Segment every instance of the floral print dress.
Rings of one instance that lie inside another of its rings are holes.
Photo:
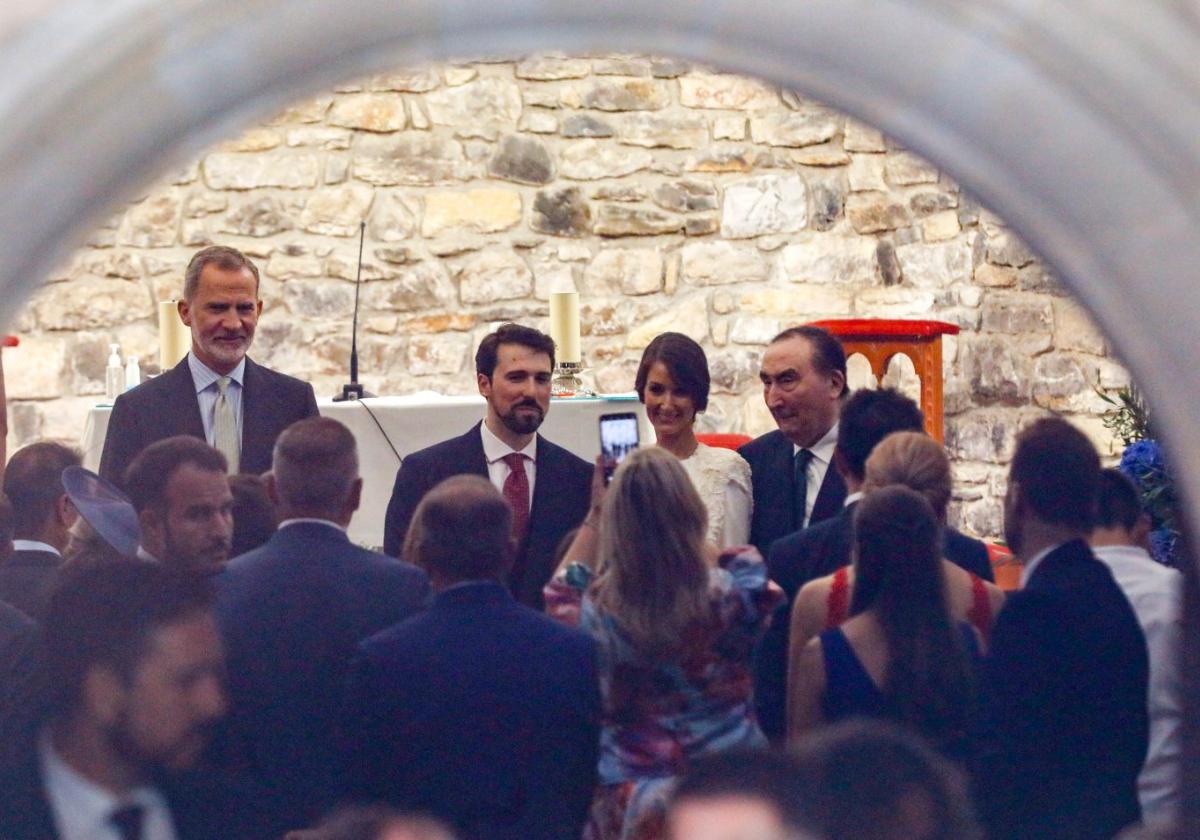
[[[783,593],[768,579],[765,564],[753,547],[738,547],[726,550],[710,573],[710,595],[715,621],[698,653],[683,661],[653,661],[636,652],[613,617],[597,607],[585,593],[592,574],[582,566],[572,566],[565,577],[551,582],[545,591],[548,614],[588,632],[597,640],[604,712],[599,765],[600,784],[584,836],[587,840],[653,840],[664,836],[665,806],[673,780],[698,756],[730,749],[765,746],[766,742],[755,720],[752,692],[751,661],[753,648]]]

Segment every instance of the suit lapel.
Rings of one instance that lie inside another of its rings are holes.
[[[265,385],[261,369],[247,356],[243,379],[241,413],[242,413],[241,460],[244,465],[247,461],[247,453],[270,452],[275,439],[267,425],[274,413],[268,408],[261,408],[260,403],[269,402],[269,395],[264,393]]]
[[[186,354],[182,361],[164,375],[168,387],[165,392],[168,403],[160,419],[168,421],[171,428],[170,435],[185,434],[205,440],[205,435],[195,385],[188,363],[188,358]]]
[[[847,494],[844,481],[831,462],[827,469],[809,518],[809,525],[825,520],[837,514],[844,503]]]
[[[488,461],[483,448],[481,430],[482,420],[459,439],[462,444],[462,450],[466,458],[465,463],[469,465],[469,473],[480,475],[486,478],[490,478]]]

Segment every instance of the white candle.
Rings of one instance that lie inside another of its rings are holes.
[[[176,300],[159,301],[158,308],[158,316],[160,339],[160,367],[163,372],[174,367],[186,354],[190,348],[191,340],[190,331],[179,317]]]
[[[567,291],[551,291],[549,295],[550,330],[552,338],[556,345],[556,362],[577,363],[581,361],[580,345],[579,294],[573,290]]]

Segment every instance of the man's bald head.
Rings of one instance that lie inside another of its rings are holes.
[[[507,569],[512,553],[512,509],[497,489],[486,479],[473,475],[458,475],[445,480],[428,492],[417,507],[405,541],[403,555],[405,559],[425,569],[435,581],[448,583],[499,578]]]

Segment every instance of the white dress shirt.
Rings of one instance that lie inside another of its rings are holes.
[[[298,517],[285,520],[279,523],[276,530],[281,530],[286,527],[296,524],[318,524],[330,527],[336,529],[345,533],[348,529],[337,523],[327,519],[312,517]]]
[[[1182,577],[1179,572],[1156,562],[1142,549],[1134,546],[1101,546],[1093,549],[1096,557],[1110,568],[1116,581],[1130,602],[1145,636],[1149,657],[1148,709],[1150,720],[1149,746],[1146,761],[1137,783],[1144,824],[1151,825],[1173,822],[1180,803],[1180,764],[1182,757],[1182,684],[1178,664],[1181,631]]]
[[[38,743],[39,757],[47,800],[54,820],[59,840],[123,840],[119,831],[109,820],[114,811],[133,804],[144,808],[142,840],[178,840],[166,800],[156,788],[149,786],[136,788],[120,798],[84,777],[67,765],[54,751],[48,733],[43,733]]]
[[[210,369],[189,351],[187,358],[196,391],[206,442],[211,446],[215,446],[214,427],[214,412],[219,393],[218,381],[222,376]],[[231,381],[226,392],[226,399],[230,403],[236,422],[239,446],[241,446],[243,425],[242,410],[242,389],[246,361],[244,357],[228,375]]]
[[[486,422],[480,424],[483,449],[488,466],[489,479],[497,489],[503,492],[504,483],[511,471],[508,465],[503,459],[507,455],[517,452],[488,429]],[[537,471],[536,466],[537,438],[536,433],[528,445],[519,452],[527,457],[523,461],[529,487],[531,511]]]
[[[827,472],[830,468],[838,437],[839,424],[835,423],[816,444],[808,448],[813,455],[806,467],[807,486],[804,523],[802,527],[807,527],[810,522],[813,509]],[[793,444],[793,458],[803,449]]]

